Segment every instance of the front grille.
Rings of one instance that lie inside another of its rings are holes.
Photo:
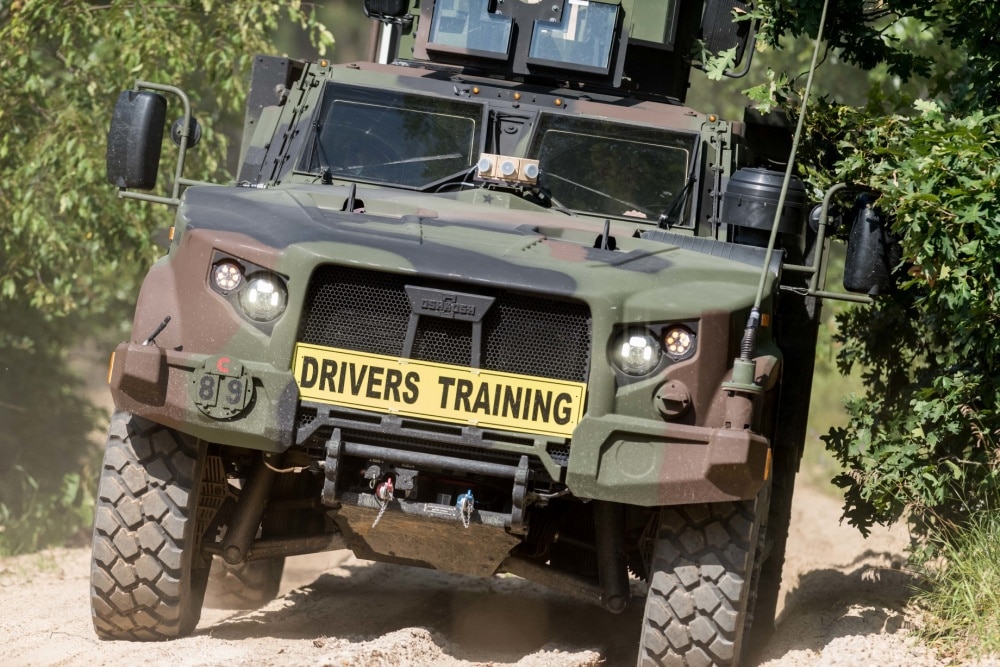
[[[589,311],[585,306],[552,301],[530,296],[512,294],[497,302],[484,320],[484,368],[521,374],[579,381],[586,380],[590,360],[591,334]]]
[[[327,266],[318,270],[313,276],[307,296],[299,337],[301,342],[399,357],[402,352],[410,312],[410,308],[401,279],[393,275],[359,271]]]
[[[465,366],[470,364],[472,344],[472,326],[467,322],[427,317],[422,317],[419,321],[411,356],[415,359]]]
[[[591,317],[586,304],[504,291],[479,289],[465,284],[432,281],[329,265],[315,271],[308,291],[299,336],[300,342],[403,358],[412,311],[404,287],[411,285],[494,297],[496,301],[482,320],[481,361],[482,369],[572,381],[585,382],[588,374],[591,344]],[[422,314],[417,319],[409,357],[426,361],[474,367],[473,350],[477,345],[475,328],[471,322]]]

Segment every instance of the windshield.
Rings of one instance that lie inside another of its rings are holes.
[[[331,177],[420,188],[470,168],[478,157],[479,148],[478,129],[484,112],[481,105],[460,101],[332,84],[328,84],[317,132],[306,169],[314,173],[329,172]]]
[[[697,136],[600,120],[545,114],[541,119],[532,147],[532,154],[538,157],[541,175],[539,181],[560,206],[580,212],[617,217],[634,217],[653,221],[675,204],[675,198],[680,197],[688,178],[689,164]]]

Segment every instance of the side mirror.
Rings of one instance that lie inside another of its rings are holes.
[[[106,158],[107,181],[120,188],[135,188],[149,190],[155,187],[161,151],[166,112],[166,99],[161,95],[153,92],[129,90],[121,93],[115,106],[109,131]]]
[[[893,266],[890,258],[893,242],[889,236],[887,227],[877,209],[873,207],[874,198],[869,195],[862,195],[858,199],[851,213],[852,226],[849,234],[845,262],[843,284],[848,291],[875,296],[889,291],[893,286],[892,272]]]
[[[740,0],[707,0],[703,11],[702,37],[707,51],[713,54],[720,54],[730,50],[734,51],[732,70],[726,70],[725,75],[734,78],[742,77],[748,72],[754,48],[748,48],[748,44],[754,39],[754,25],[750,20],[739,21],[733,20],[738,15],[745,15],[751,10],[751,3]]]

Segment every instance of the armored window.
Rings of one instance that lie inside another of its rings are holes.
[[[613,44],[616,38],[615,28],[618,20],[619,6],[595,2],[571,2],[566,4],[567,10],[560,22],[536,21],[533,26],[528,64],[545,65],[605,75],[610,71]]]
[[[653,221],[672,207],[685,189],[697,135],[611,122],[605,120],[551,115],[547,114],[541,118],[529,153],[539,160],[540,171],[539,182],[558,204],[569,209],[601,216],[631,217]]]
[[[330,84],[327,89],[313,146],[306,169],[317,174],[327,174],[333,178],[422,188],[471,168],[479,151],[479,129],[482,123],[483,107],[477,104],[427,96]]]
[[[489,13],[487,0],[438,0],[433,17],[427,46],[428,50],[464,54],[492,59],[507,60],[513,23],[510,17]]]

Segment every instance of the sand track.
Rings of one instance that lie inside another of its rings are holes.
[[[616,616],[512,577],[486,579],[359,561],[345,551],[289,559],[279,598],[255,613],[206,609],[196,633],[181,640],[152,644],[99,641],[92,631],[88,598],[89,548],[55,550],[0,561],[0,665],[236,665],[443,666],[500,665],[539,666],[634,665],[641,607]],[[912,578],[899,568],[907,537],[901,528],[877,531],[866,541],[851,527],[840,525],[838,501],[802,485],[796,492],[778,631],[757,662],[766,667],[829,665],[921,667],[946,664],[907,636],[908,619],[903,612]]]

